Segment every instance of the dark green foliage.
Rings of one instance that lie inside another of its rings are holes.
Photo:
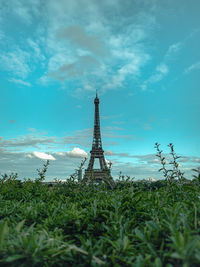
[[[125,182],[117,185],[113,191],[104,185],[96,186],[83,185],[74,181],[69,181],[65,184],[58,184],[52,187],[38,182],[27,181],[20,183],[13,179],[2,182],[0,188],[0,266],[61,266],[68,264],[75,266],[97,266],[103,264],[109,266],[200,266],[200,213],[199,188],[191,183],[180,186],[174,183],[173,188],[166,194],[166,183],[162,181],[154,183]]]

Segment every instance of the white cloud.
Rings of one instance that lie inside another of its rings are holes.
[[[64,28],[60,25],[55,33],[56,38],[52,38],[51,47],[51,51],[55,50],[52,56],[49,61],[47,74],[60,82],[63,82],[69,79],[78,79],[81,83],[83,88],[85,88],[85,82],[87,85],[87,81],[91,81],[91,77],[96,76],[96,81],[98,76],[100,77],[99,71],[100,73],[103,68],[103,58],[108,54],[108,50],[105,45],[101,37],[102,36],[97,36],[95,32],[88,33],[87,30],[88,27],[76,25],[71,25]],[[84,78],[84,82],[82,81]]]
[[[166,64],[162,63],[156,67],[156,71],[157,71],[163,74],[167,74],[168,72],[168,68]]]
[[[165,60],[174,59],[174,58],[180,50],[182,48],[183,44],[182,42],[176,42],[178,43],[173,43],[175,44],[170,45],[165,55]]]
[[[64,157],[62,156],[66,156],[66,152],[55,152],[56,155]]]
[[[87,153],[83,150],[77,147],[74,147],[72,151],[66,152],[68,156],[73,157],[86,157],[87,158],[88,157]]]
[[[44,85],[58,80],[63,88],[66,88],[65,83],[69,80],[75,79],[79,83],[78,87],[82,89],[79,94],[84,92],[89,87],[101,87],[105,91],[111,89],[117,89],[124,86],[127,78],[137,79],[141,72],[142,67],[148,62],[150,56],[146,48],[145,39],[151,38],[151,34],[156,26],[155,14],[154,13],[155,5],[154,0],[142,4],[142,10],[136,2],[134,9],[132,1],[127,1],[124,3],[118,0],[87,1],[77,0],[78,1],[64,0],[57,1],[51,0],[46,1],[36,0],[10,0],[3,11],[6,14],[11,14],[14,21],[23,20],[25,29],[31,26],[32,34],[33,38],[28,37],[24,45],[20,43],[20,49],[26,52],[27,44],[29,54],[24,61],[17,52],[13,55],[11,50],[3,54],[3,61],[4,69],[11,72],[22,79],[26,78],[31,71],[35,69],[37,63],[40,61],[44,72],[38,81]]]
[[[34,16],[38,16],[41,10],[41,1],[39,0],[28,0],[30,1],[22,0],[10,0],[8,5],[7,3],[3,5],[3,12],[10,15],[11,14],[26,22],[26,24],[31,24],[34,18]]]
[[[9,81],[17,84],[29,87],[32,85],[28,82],[26,81],[24,81],[20,79],[11,78],[10,80],[9,78]]]
[[[40,47],[38,43],[29,38],[28,37],[27,42],[29,46],[32,50],[33,52],[32,59],[34,60],[36,59],[40,61],[44,61],[46,59],[44,55],[41,52],[41,51]]]
[[[199,70],[200,68],[200,61],[197,62],[193,64],[187,68],[185,69],[184,73],[188,74],[189,73],[194,70]]]
[[[163,59],[159,65],[155,68],[155,70],[149,78],[145,81],[143,83],[140,87],[141,87],[142,91],[145,91],[149,85],[156,83],[162,80],[169,72],[169,66],[170,61],[176,59],[178,53],[181,49],[183,45],[183,42],[178,42],[173,44],[168,47],[167,51],[163,57]]]
[[[115,51],[116,57],[123,59],[124,62],[123,62],[121,67],[115,72],[113,74],[110,78],[109,76],[107,83],[103,86],[102,90],[105,91],[109,89],[114,89],[125,86],[124,85],[124,81],[128,78],[126,77],[131,77],[132,79],[138,77],[140,74],[141,68],[147,63],[150,58],[151,57],[147,54],[141,51],[133,52],[123,51],[125,52],[119,51]]]
[[[30,60],[30,54],[27,52],[19,48],[16,48],[14,51],[10,52],[1,53],[0,56],[0,64],[1,68],[23,79],[27,77],[31,70],[29,64],[28,64]]]
[[[85,56],[82,56],[78,57],[78,60],[74,62],[69,64],[65,64],[60,67],[59,68],[57,71],[51,73],[50,76],[55,78],[59,80],[59,81],[63,81],[70,77],[79,77],[83,75],[87,72],[92,70],[95,67],[99,65],[98,61],[93,57],[92,57],[89,55]]]
[[[160,63],[156,68],[154,73],[145,81],[144,82],[141,86],[141,88],[144,92],[146,90],[148,85],[159,82],[160,81],[168,74],[169,70],[168,66],[164,63]]]
[[[22,1],[16,1],[16,6],[14,10],[17,15],[21,18],[23,18],[27,23],[31,23],[32,18],[30,13],[27,7],[22,4]]]
[[[98,37],[93,34],[92,36],[90,33],[90,35],[85,32],[84,28],[78,25],[72,25],[68,27],[63,29],[60,29],[58,33],[57,34],[58,39],[65,40],[82,49],[85,49],[96,55],[100,56],[104,56],[107,54],[107,50],[102,40]]]
[[[57,143],[57,138],[55,137],[50,137],[46,136],[42,133],[38,133],[34,132],[33,133],[25,135],[26,136],[19,136],[15,138],[5,139],[0,139],[0,145],[1,147],[10,148],[8,149],[14,148],[19,150],[29,147],[41,148],[43,146],[48,147],[53,146],[54,148]]]
[[[39,83],[45,84],[59,80],[63,88],[68,88],[65,83],[74,79],[80,84],[76,87],[83,88],[73,95],[81,94],[89,87],[101,87],[105,91],[111,89],[117,89],[124,86],[127,79],[139,79],[142,69],[147,63],[151,57],[148,51],[149,45],[152,39],[152,33],[157,26],[155,11],[156,5],[154,0],[142,1],[141,6],[139,3],[130,1],[123,2],[118,0],[87,1],[79,0],[75,1],[67,0],[54,1],[54,0],[43,1],[39,0],[10,0],[5,9],[7,10],[5,14],[11,13],[13,18],[21,19],[26,22],[25,27],[31,27],[33,39],[26,39],[26,43],[29,47],[29,55],[26,55],[25,59],[16,51],[15,56],[11,50],[3,54],[0,58],[3,62],[4,68],[22,79],[26,78],[31,71],[35,68],[38,61],[43,61],[44,72],[38,80]],[[148,83],[156,82],[162,79],[167,73],[163,69],[155,72]],[[165,57],[172,55],[179,50],[180,43],[170,45]],[[147,85],[143,84],[141,89],[145,90]],[[25,52],[23,45],[19,48]],[[38,37],[36,41],[34,35]]]
[[[37,158],[45,160],[56,160],[53,156],[43,152],[33,152],[33,155]]]
[[[32,154],[26,154],[25,157],[33,159],[31,158],[34,158],[34,155]]]
[[[70,51],[68,48],[68,51],[65,51],[65,49],[62,49],[55,51],[54,55],[51,56],[48,62],[48,73],[50,73],[56,71],[64,65],[67,64],[71,64],[76,61],[76,57],[72,55],[70,55]]]
[[[45,77],[50,74],[52,78],[59,81],[63,84],[69,80],[75,79],[80,83],[78,92],[71,92],[75,96],[81,96],[87,88],[85,85],[93,87],[101,87],[105,91],[111,89],[116,89],[123,87],[127,78],[135,79],[140,75],[141,69],[147,62],[150,58],[143,43],[147,37],[151,37],[151,33],[156,24],[154,15],[151,11],[152,4],[145,4],[143,11],[137,9],[130,13],[126,11],[133,7],[131,0],[123,4],[119,1],[103,1],[97,2],[90,1],[90,4],[85,5],[83,1],[61,1],[57,2],[53,1],[49,1],[47,11],[48,15],[51,19],[48,24],[47,47],[50,57]],[[82,64],[82,57],[90,56],[89,64]],[[111,14],[118,13],[120,9],[119,17],[111,16]],[[40,82],[48,80],[41,77]]]

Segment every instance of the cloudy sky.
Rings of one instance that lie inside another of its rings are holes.
[[[157,179],[163,177],[158,172],[160,166],[155,156],[154,142],[160,143],[165,154],[169,152],[168,144],[172,142],[175,146],[175,151],[182,156],[180,167],[188,178],[192,177],[191,169],[200,165],[200,109],[199,105],[200,93],[199,87],[200,79],[200,55],[199,51],[200,39],[200,0],[195,0],[89,0],[0,0],[0,173],[18,172],[20,178],[26,177],[35,178],[46,158],[51,160],[46,180],[67,178],[77,167],[85,156],[89,155],[92,140],[95,90],[99,89],[102,139],[106,159],[113,162],[112,175],[117,178],[120,171],[124,174],[139,179],[153,177]]]

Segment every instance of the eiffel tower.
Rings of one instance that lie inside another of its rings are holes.
[[[114,182],[112,179],[111,175],[110,170],[107,166],[104,156],[104,151],[102,147],[101,135],[100,130],[99,106],[99,99],[96,91],[96,98],[94,99],[95,109],[94,124],[93,137],[92,148],[90,152],[90,158],[89,162],[88,167],[85,171],[84,180],[91,180],[108,182],[112,186]],[[95,159],[99,160],[100,169],[94,169],[94,165]]]

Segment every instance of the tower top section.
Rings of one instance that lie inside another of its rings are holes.
[[[99,104],[99,100],[97,92],[97,89],[96,91],[96,96],[94,100],[94,104]]]

